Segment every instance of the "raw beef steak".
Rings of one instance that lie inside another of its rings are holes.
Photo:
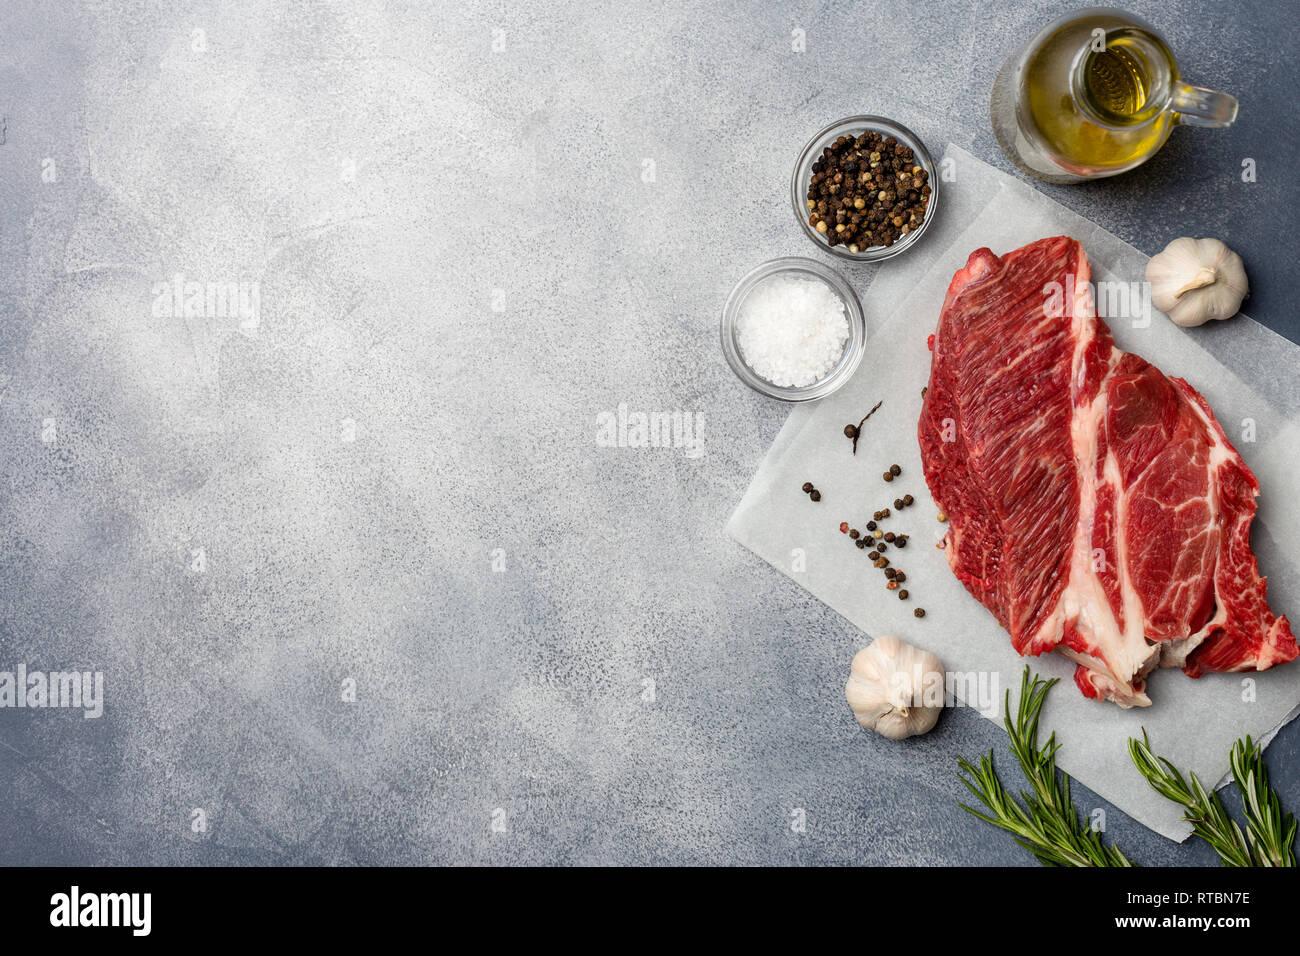
[[[1001,257],[979,248],[952,280],[932,343],[932,366],[918,430],[926,481],[950,523],[944,544],[949,565],[968,590],[998,618],[1021,655],[1060,651],[1077,662],[1075,681],[1084,695],[1112,700],[1124,707],[1149,705],[1144,678],[1156,666],[1180,666],[1193,678],[1207,671],[1261,670],[1297,657],[1297,645],[1286,617],[1273,616],[1249,541],[1259,483],[1229,441],[1204,399],[1190,385],[1115,347],[1109,330],[1093,311],[1089,264],[1080,244],[1067,236],[1038,241]]]

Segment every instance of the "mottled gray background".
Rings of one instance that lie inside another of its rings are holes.
[[[1003,745],[1000,730],[970,711],[950,712],[931,736],[900,746],[857,729],[841,695],[849,660],[864,636],[721,532],[787,410],[737,383],[716,347],[717,312],[736,277],[767,257],[816,253],[793,223],[787,189],[794,156],[812,131],[843,115],[877,111],[905,122],[937,150],[949,139],[1007,170],[986,122],[989,83],[1008,49],[1070,4],[956,2],[747,4],[106,2],[0,6],[0,316],[0,667],[102,669],[108,711],[97,722],[65,711],[0,711],[0,861],[12,863],[1025,863],[1027,854],[956,808],[955,757]],[[1252,316],[1296,339],[1296,19],[1287,5],[1183,0],[1145,5],[1183,60],[1188,78],[1238,94],[1242,120],[1230,131],[1183,130],[1140,172],[1050,194],[1150,253],[1181,234],[1221,236],[1244,255],[1253,280]],[[151,288],[179,273],[199,282],[259,282],[262,320],[255,336],[220,318],[155,318]],[[635,410],[702,413],[706,454],[596,447],[596,416],[622,403]],[[1169,843],[1110,810],[1109,833],[1147,864],[1211,862],[1202,847]],[[1289,727],[1269,758],[1289,804],[1300,809],[1299,728]],[[1239,181],[1242,158],[1257,160],[1258,183]],[[791,831],[792,808],[806,810],[807,832]],[[208,832],[191,832],[193,809],[207,812]],[[357,703],[339,699],[344,679],[357,681]],[[791,52],[792,30],[806,31],[807,52]]]

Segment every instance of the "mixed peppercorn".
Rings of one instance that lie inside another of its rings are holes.
[[[891,136],[868,130],[857,136],[842,136],[823,149],[821,156],[814,164],[806,198],[809,225],[826,239],[830,246],[842,245],[855,254],[871,247],[889,246],[919,228],[926,215],[932,191],[928,171],[917,164],[914,151]]]
[[[873,512],[871,520],[865,523],[865,531],[860,531],[845,521],[840,522],[838,531],[847,535],[858,549],[867,550],[867,557],[886,579],[885,589],[895,592],[900,600],[909,600],[910,592],[901,586],[907,581],[907,575],[902,570],[892,567],[886,555],[890,548],[904,549],[910,537],[904,533],[884,530],[880,525],[899,512],[915,504],[915,497],[909,493],[895,498],[892,503],[893,511],[888,507]],[[845,436],[852,440],[854,455],[863,425],[883,404],[878,402],[859,423],[846,425],[843,430]],[[903,475],[901,466],[895,463],[882,473],[882,480],[888,483]],[[811,482],[805,482],[800,489],[815,501],[820,500],[820,495]],[[924,608],[916,607],[912,613],[919,619],[927,616]],[[936,517],[941,522],[947,521],[947,515],[940,510]]]
[[[865,423],[883,404],[883,399],[875,405],[860,421],[857,425],[849,424],[844,427],[844,435],[852,441],[852,453],[856,455],[858,440],[861,434],[861,430]]]
[[[873,512],[872,519],[865,523],[865,533],[853,527],[847,522],[840,522],[839,531],[848,535],[858,549],[871,548],[866,555],[876,568],[881,570],[886,580],[885,586],[887,590],[895,592],[900,600],[909,600],[910,592],[901,586],[907,581],[906,573],[891,566],[887,553],[891,548],[904,549],[910,537],[904,533],[884,530],[879,524],[895,516],[889,507]],[[914,504],[915,500],[910,493],[893,500],[893,511],[900,511]],[[902,474],[901,466],[894,464],[884,474],[885,481],[891,481]],[[918,618],[926,616],[923,608],[915,608],[914,615]],[[854,426],[850,425],[845,428],[846,435]]]

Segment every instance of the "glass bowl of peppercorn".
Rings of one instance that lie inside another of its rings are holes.
[[[833,254],[850,260],[872,262],[890,258],[917,244],[934,216],[937,202],[937,178],[933,161],[919,138],[904,126],[879,116],[863,115],[840,120],[817,133],[800,154],[792,179],[791,190],[795,214],[808,237]]]

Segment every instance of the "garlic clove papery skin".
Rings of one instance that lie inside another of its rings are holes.
[[[910,645],[891,635],[883,635],[854,657],[845,690],[846,698],[860,725],[891,739],[900,739],[928,732],[936,723],[943,706],[943,670],[937,657]]]
[[[1198,239],[1183,237],[1173,241],[1160,253],[1149,260],[1145,275],[1150,286],[1152,303],[1176,324],[1185,327],[1198,326],[1212,319],[1221,320],[1237,315],[1242,300],[1250,291],[1242,259],[1220,240],[1209,238]]]

